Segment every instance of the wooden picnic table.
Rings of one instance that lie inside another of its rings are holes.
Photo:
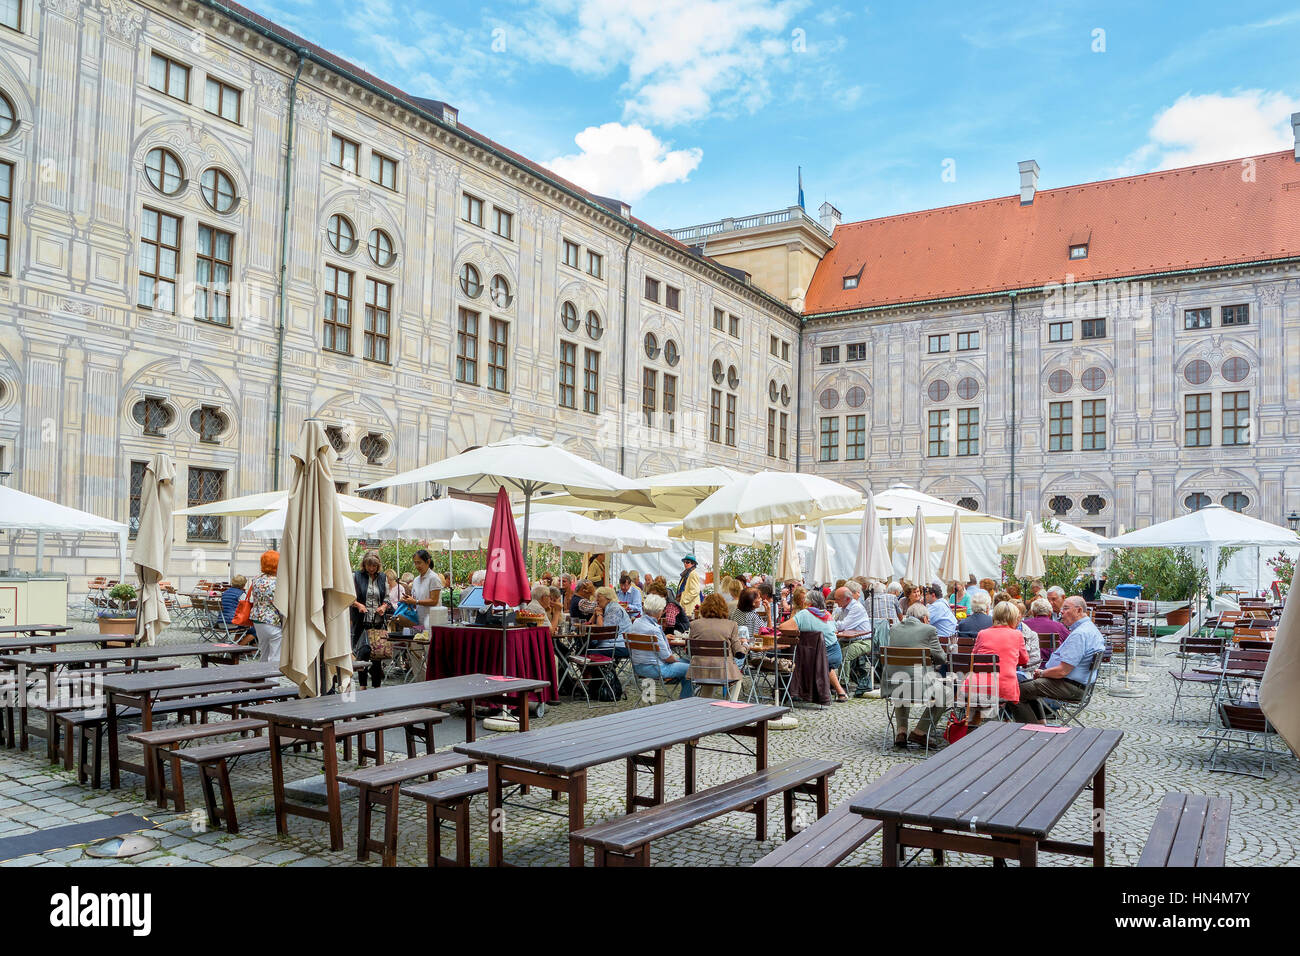
[[[117,727],[117,708],[134,706],[140,710],[141,731],[152,731],[152,711],[156,697],[166,690],[192,690],[200,697],[206,687],[246,682],[251,685],[273,680],[281,675],[276,665],[253,663],[240,663],[227,666],[188,668],[166,671],[144,672],[106,676],[102,683],[106,711],[110,780],[110,788],[115,789],[120,785],[120,771],[126,769],[149,778],[150,770],[141,765],[120,760]]]
[[[465,733],[468,741],[475,740],[475,701],[509,695],[517,701],[521,730],[528,730],[528,694],[550,686],[548,681],[525,678],[495,678],[481,673],[455,677],[395,685],[245,708],[244,715],[267,721],[270,741],[277,833],[287,833],[287,817],[291,814],[328,822],[332,849],[343,849],[341,809],[337,777],[336,726],[339,722],[390,713],[459,703],[465,706]],[[286,801],[279,740],[317,742],[322,745],[326,788],[326,810]]]
[[[1122,737],[1122,731],[1075,727],[1045,731],[1034,725],[1011,722],[985,724],[958,742],[853,800],[851,811],[883,822],[883,866],[898,866],[904,847],[930,848],[940,864],[944,850],[992,856],[997,866],[1007,859],[1018,859],[1022,866],[1036,866],[1038,851],[1091,857],[1095,866],[1105,866],[1105,762]],[[1050,831],[1090,783],[1093,790],[1092,842],[1086,844],[1048,840]]]
[[[20,634],[30,637],[35,637],[41,635],[53,635],[64,634],[71,630],[71,625],[52,624],[54,625],[6,625],[0,626],[0,637],[6,637]],[[102,640],[111,639],[110,635],[100,635],[98,639]]]
[[[128,636],[89,634],[85,635],[53,634],[49,636],[32,635],[24,637],[0,636],[0,655],[34,650],[39,651],[54,652],[57,648],[81,645],[103,645],[109,642],[124,641],[129,644],[134,644],[134,639]]]
[[[454,750],[487,764],[489,776],[489,866],[503,866],[504,812],[503,786],[512,783],[568,794],[569,832],[584,828],[588,768],[622,759],[627,761],[626,810],[631,814],[639,806],[656,806],[664,801],[664,756],[669,747],[685,743],[685,793],[696,792],[696,752],[700,738],[716,734],[753,737],[756,771],[767,768],[768,722],[789,712],[789,707],[687,698],[536,730],[456,745]],[[636,793],[639,767],[650,768],[654,783],[652,798]],[[569,853],[570,866],[584,865],[583,845],[571,841]],[[765,827],[765,806],[758,814],[760,828]]]

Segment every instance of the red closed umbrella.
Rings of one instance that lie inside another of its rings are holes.
[[[483,588],[484,603],[503,606],[502,629],[502,676],[507,676],[507,632],[504,614],[505,607],[518,607],[531,598],[531,590],[509,498],[504,487],[500,487],[495,504],[488,541],[486,573]]]

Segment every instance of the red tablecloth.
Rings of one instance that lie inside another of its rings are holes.
[[[516,627],[508,629],[506,669],[502,675],[502,629],[453,625],[430,627],[430,647],[426,670],[426,679],[437,679],[478,673],[545,680],[551,685],[546,689],[530,694],[530,699],[550,702],[558,698],[558,678],[550,629],[543,627]]]

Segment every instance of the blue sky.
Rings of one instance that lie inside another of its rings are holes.
[[[409,92],[455,104],[464,123],[599,193],[629,199],[636,214],[659,227],[672,227],[785,207],[795,201],[796,167],[802,165],[808,210],[829,198],[849,221],[1011,194],[1018,190],[1017,161],[1037,159],[1043,188],[1287,148],[1292,143],[1289,115],[1300,110],[1300,6],[1248,2],[1167,4],[1039,2],[1016,12],[1003,3],[815,3],[808,0],[488,0],[480,5],[413,0],[245,0],[252,8]]]

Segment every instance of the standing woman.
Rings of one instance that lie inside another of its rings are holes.
[[[362,559],[361,569],[354,573],[355,600],[351,609],[353,656],[360,661],[369,661],[369,676],[376,688],[381,687],[383,676],[383,662],[372,661],[366,631],[384,627],[384,616],[391,609],[386,602],[387,590],[387,581],[382,571],[378,553],[372,550],[366,552]],[[359,676],[363,689],[367,686],[367,670],[361,670]]]
[[[283,619],[273,604],[277,581],[279,551],[269,550],[262,554],[260,561],[260,574],[253,579],[248,589],[248,598],[251,606],[250,617],[258,639],[260,659],[265,663],[279,666]]]
[[[430,553],[425,549],[418,549],[413,556],[413,563],[417,575],[411,583],[412,603],[418,610],[420,624],[428,628],[432,608],[441,605],[441,592],[445,584],[441,576],[431,568],[432,559]]]

